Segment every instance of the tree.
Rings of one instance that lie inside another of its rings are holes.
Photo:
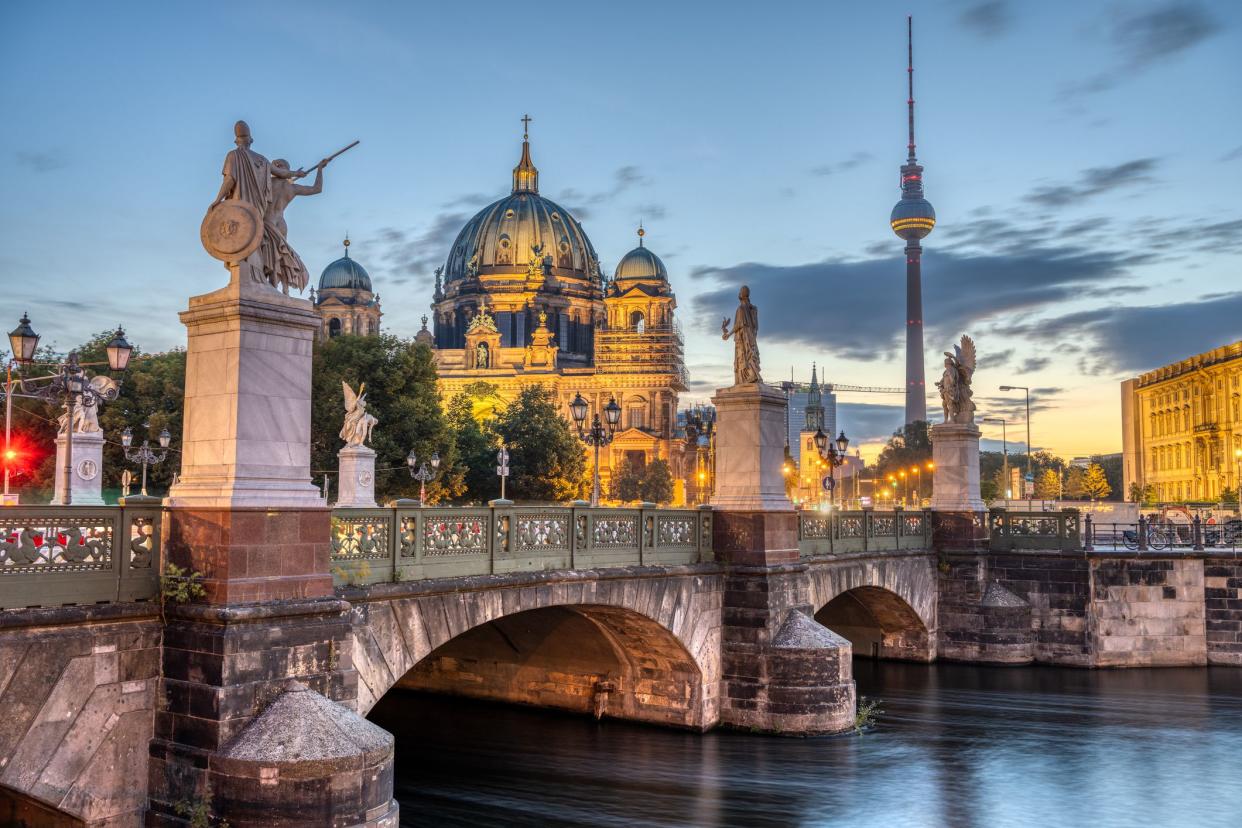
[[[641,498],[645,501],[660,504],[666,504],[672,500],[673,492],[673,480],[670,468],[666,460],[658,459],[647,464],[643,471],[643,477],[640,492]]]
[[[1071,499],[1081,499],[1086,493],[1084,470],[1080,467],[1076,466],[1071,466],[1068,471],[1064,488],[1066,496]]]
[[[1035,496],[1040,499],[1058,499],[1061,495],[1061,476],[1055,469],[1047,468],[1040,472],[1036,479],[1035,488]]]
[[[623,462],[612,476],[609,488],[609,495],[611,499],[625,503],[642,499],[643,469],[635,463]]]
[[[1224,488],[1220,494],[1220,500],[1221,504],[1230,504],[1237,505],[1239,502],[1239,492],[1237,489],[1229,488]]]
[[[1101,497],[1106,498],[1113,492],[1121,493],[1123,485],[1123,468],[1121,455],[1097,455],[1092,457],[1092,461],[1101,467],[1109,486],[1109,493]]]
[[[457,459],[464,487],[459,498],[468,502],[482,503],[499,496],[499,479],[495,472],[498,439],[487,422],[481,422],[475,416],[474,397],[464,390],[450,400],[447,413],[447,422],[457,449]]]
[[[877,458],[876,466],[879,479],[886,479],[888,474],[913,465],[924,465],[932,456],[930,436],[930,424],[926,421],[916,421],[905,425],[900,431],[895,432]]]
[[[365,381],[368,409],[378,420],[370,446],[377,452],[375,490],[380,503],[395,497],[417,498],[420,485],[409,476],[405,456],[413,449],[421,463],[439,453],[442,473],[427,486],[429,503],[460,495],[465,489],[464,477],[451,433],[441,408],[434,361],[430,347],[384,334],[368,336],[345,335],[315,343],[312,374],[312,425],[311,434],[312,472],[317,479],[324,474],[335,474],[338,464],[337,453],[342,446],[339,434],[344,415],[341,381],[349,382],[356,388]]]
[[[1130,484],[1128,499],[1132,502],[1139,503],[1150,503],[1155,501],[1155,488],[1153,484],[1142,485],[1136,482]]]
[[[1094,501],[1108,496],[1112,490],[1103,467],[1096,463],[1091,463],[1083,477],[1083,491]]]
[[[504,440],[511,457],[509,486],[513,499],[560,502],[579,496],[586,462],[582,443],[571,430],[569,424],[559,413],[552,393],[541,385],[533,385],[522,389],[518,397],[495,418],[494,429]]]

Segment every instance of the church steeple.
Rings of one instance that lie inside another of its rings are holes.
[[[522,118],[524,129],[521,157],[519,163],[513,170],[513,193],[525,192],[538,193],[538,171],[532,161],[530,153],[528,127],[531,118],[527,114]]]
[[[822,431],[824,426],[825,413],[822,401],[822,395],[817,376],[817,367],[813,362],[812,376],[805,409],[805,423],[804,430],[809,431]]]

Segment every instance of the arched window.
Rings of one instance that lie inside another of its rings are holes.
[[[342,327],[341,320],[336,317],[332,317],[328,323],[328,334],[330,338],[335,338],[341,334]]]
[[[646,322],[643,312],[635,310],[630,317],[630,326],[635,332],[640,333],[645,332]]]

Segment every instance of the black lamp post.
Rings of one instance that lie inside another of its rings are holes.
[[[10,450],[12,398],[16,396],[38,399],[51,403],[60,402],[66,410],[66,428],[63,505],[72,505],[72,440],[74,411],[79,399],[88,407],[115,399],[119,390],[116,386],[107,391],[98,391],[90,383],[84,368],[106,364],[110,372],[120,373],[126,370],[133,350],[120,326],[105,347],[107,358],[106,362],[81,363],[76,351],[70,352],[65,362],[41,362],[34,359],[40,337],[32,328],[28,316],[24,313],[17,327],[9,333],[11,355],[6,374],[5,396],[6,401],[5,438],[6,459]],[[54,372],[44,376],[12,380],[13,365],[45,365]],[[6,469],[5,492],[7,496],[8,474]]]
[[[813,438],[820,457],[828,464],[829,479],[832,481],[829,488],[830,494],[830,504],[835,504],[835,469],[845,463],[849,441],[842,430],[836,440],[832,440],[818,428]]]
[[[606,426],[601,422],[599,414],[594,414],[591,427],[585,428],[589,405],[579,392],[569,406],[571,414],[581,440],[594,448],[593,489],[590,503],[592,507],[598,507],[600,495],[599,456],[600,447],[611,443],[621,416],[621,408],[613,397],[603,409]]]
[[[126,459],[132,463],[142,463],[142,477],[141,496],[148,496],[147,488],[148,466],[162,463],[166,457],[171,440],[171,436],[167,428],[163,428],[158,436],[158,440],[161,451],[157,453],[149,446],[149,440],[144,439],[142,445],[136,449],[131,449],[133,441],[132,428],[126,427],[122,433],[122,445]],[[149,431],[150,423],[148,422],[143,425]]]
[[[413,448],[407,456],[406,461],[412,478],[420,482],[419,507],[425,506],[425,491],[426,483],[434,479],[438,474],[440,459],[438,452],[433,452],[430,461],[430,469],[426,461],[419,465],[417,456]]]

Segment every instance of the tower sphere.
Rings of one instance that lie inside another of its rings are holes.
[[[893,209],[890,218],[891,227],[897,236],[907,241],[917,241],[927,236],[935,226],[935,212],[930,202],[923,198],[902,198]]]

